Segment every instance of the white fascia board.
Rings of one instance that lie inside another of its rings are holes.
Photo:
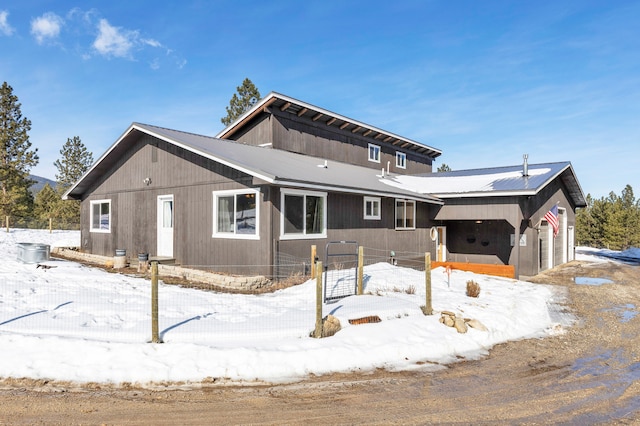
[[[94,162],[92,166],[65,192],[62,197],[63,201],[68,199],[68,194],[72,192],[77,186],[81,182],[94,170],[97,165],[101,163],[109,154],[124,138],[127,135],[135,128],[142,131],[146,131],[140,128],[133,122],[110,147],[105,152],[98,160]]]
[[[137,128],[139,130],[156,138],[167,142],[186,150],[197,154],[201,156],[212,160],[219,163],[267,182],[272,184],[276,176],[269,176],[248,168],[246,168],[240,165],[218,157],[181,143],[168,137],[160,135],[147,129]]]

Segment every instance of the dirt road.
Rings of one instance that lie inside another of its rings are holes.
[[[316,378],[300,383],[276,386],[236,387],[203,384],[199,389],[152,390],[146,389],[114,389],[95,385],[79,388],[63,383],[45,383],[27,380],[0,380],[0,424],[322,424],[595,424],[640,424],[640,315],[640,266],[574,262],[532,278],[534,282],[558,284],[567,288],[569,296],[567,307],[579,320],[563,334],[552,337],[507,343],[493,348],[488,357],[477,361],[462,361],[438,372],[424,373],[392,373],[381,371],[366,375],[338,375]],[[599,285],[579,285],[574,283],[574,277],[606,277],[615,283]]]

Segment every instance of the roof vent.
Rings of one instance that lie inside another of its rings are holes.
[[[527,177],[529,176],[528,169],[528,154],[524,154],[523,157],[523,177]]]

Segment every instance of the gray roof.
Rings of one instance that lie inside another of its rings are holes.
[[[570,162],[529,164],[527,177],[523,177],[522,165],[413,175],[381,175],[383,171],[275,149],[244,144],[227,140],[138,123],[133,123],[123,134],[65,194],[63,198],[79,198],[91,186],[94,181],[107,172],[141,134],[147,134],[252,176],[260,181],[279,186],[369,195],[407,198],[437,204],[443,204],[442,199],[454,198],[535,195],[553,180],[559,177],[564,183],[577,208],[586,206],[585,198]]]
[[[243,144],[236,142],[139,123],[133,123],[121,137],[116,141],[78,182],[65,193],[65,198],[77,198],[88,189],[92,182],[108,170],[127,148],[131,139],[136,138],[142,133],[150,135],[245,173],[267,183],[282,186],[370,195],[408,198],[442,205],[442,201],[429,194],[423,194],[402,188],[397,188],[385,184],[380,170],[332,161],[326,161],[320,158],[267,148]]]
[[[563,182],[577,207],[582,207],[586,206],[585,198],[570,162],[556,162],[554,163],[528,164],[528,176],[523,176],[523,165],[476,169],[405,176],[398,176],[387,182],[408,189],[423,193],[428,193],[442,199],[457,198],[535,195],[552,181],[559,177]]]

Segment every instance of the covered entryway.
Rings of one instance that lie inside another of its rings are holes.
[[[174,234],[173,230],[174,224],[174,202],[173,195],[164,195],[158,196],[157,207],[157,256],[168,257],[173,257],[173,242]]]

